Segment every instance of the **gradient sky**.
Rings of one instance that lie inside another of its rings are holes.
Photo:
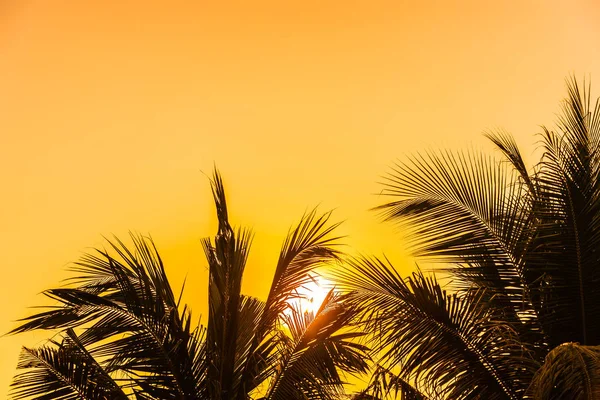
[[[26,308],[43,302],[38,293],[65,278],[65,267],[90,246],[102,246],[102,235],[125,235],[129,229],[152,234],[163,254],[175,287],[179,287],[187,273],[186,299],[198,313],[204,313],[208,275],[198,239],[215,233],[216,225],[206,174],[215,162],[222,171],[228,191],[233,222],[253,227],[256,236],[243,287],[246,294],[265,296],[284,234],[308,207],[336,208],[334,218],[346,221],[342,229],[348,243],[364,253],[387,254],[406,273],[413,267],[396,228],[379,223],[371,208],[379,203],[377,180],[396,159],[419,150],[442,147],[490,149],[480,132],[499,127],[512,131],[531,157],[540,124],[552,124],[565,92],[564,77],[571,73],[600,81],[600,8],[595,1],[324,1],[250,1],[52,0],[0,0],[0,203],[0,245],[3,269],[0,284],[0,334],[15,326],[13,321],[30,313]],[[49,335],[43,332],[0,339],[0,398],[4,394],[15,368],[20,345],[39,343]]]

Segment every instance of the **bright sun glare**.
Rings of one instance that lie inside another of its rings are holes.
[[[328,293],[331,290],[332,286],[331,282],[320,276],[312,276],[311,281],[299,288],[296,292],[302,297],[294,300],[295,303],[300,305],[301,310],[316,313],[320,307]]]

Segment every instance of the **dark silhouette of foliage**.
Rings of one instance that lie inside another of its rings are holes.
[[[23,320],[13,333],[42,329],[57,331],[59,337],[36,349],[24,348],[10,394],[15,399],[114,399],[305,400],[350,398],[355,400],[520,399],[597,399],[600,391],[600,102],[592,104],[589,86],[582,88],[572,78],[556,131],[544,128],[540,136],[541,158],[531,167],[525,162],[514,138],[504,131],[485,134],[503,156],[502,161],[474,152],[437,151],[418,155],[396,164],[385,178],[383,193],[391,199],[377,208],[386,220],[403,224],[415,255],[442,264],[440,269],[452,279],[446,288],[432,275],[418,270],[408,277],[402,277],[388,260],[364,256],[343,258],[327,214],[307,213],[285,239],[266,302],[241,294],[241,285],[252,237],[251,231],[231,227],[222,179],[215,170],[212,186],[219,225],[216,236],[202,241],[209,268],[209,311],[207,327],[193,323],[190,310],[174,295],[154,243],[149,238],[132,235],[133,249],[118,240],[109,241],[111,251],[99,250],[75,264],[70,286],[44,292],[59,304]],[[331,272],[337,283],[316,313],[303,311],[296,302],[299,288],[310,283],[315,267],[334,261],[337,267]],[[344,374],[366,374],[370,354],[378,356],[367,387],[351,396],[344,394]]]
[[[48,290],[44,293],[59,304],[25,319],[12,333],[41,329],[58,330],[61,338],[35,349],[24,348],[12,387],[12,399],[223,399],[248,399],[258,394],[261,385],[267,388],[265,399],[334,399],[343,392],[343,373],[363,373],[367,371],[368,349],[352,340],[361,334],[349,329],[357,310],[342,297],[330,293],[316,313],[306,312],[292,306],[299,296],[298,289],[309,282],[314,269],[325,262],[339,259],[338,238],[331,235],[338,224],[329,224],[330,213],[319,215],[314,211],[306,214],[288,236],[283,246],[268,298],[264,301],[241,294],[241,285],[252,236],[248,230],[232,228],[229,222],[224,188],[220,175],[215,171],[212,186],[219,225],[217,236],[202,241],[209,267],[209,319],[206,327],[193,323],[190,310],[173,293],[158,251],[150,238],[132,235],[133,249],[119,240],[109,241],[111,251],[97,250],[97,254],[88,254],[72,268],[75,274],[69,287]]]
[[[372,373],[370,382],[365,389],[351,397],[352,400],[378,400],[391,398],[401,400],[428,400],[428,397],[416,389],[408,382],[384,367],[377,365]]]
[[[452,294],[446,292],[434,278],[419,272],[404,280],[388,261],[365,257],[352,260],[336,276],[359,309],[363,328],[372,334],[370,343],[380,355],[380,363],[399,372],[397,376],[433,398],[456,399],[514,399],[529,397],[540,399],[597,399],[599,389],[597,347],[600,340],[600,105],[591,101],[589,85],[582,90],[575,79],[567,81],[568,93],[556,131],[545,128],[540,136],[542,157],[532,168],[528,168],[513,138],[505,132],[488,133],[488,137],[505,158],[503,162],[479,153],[442,151],[420,154],[396,164],[384,179],[384,194],[392,199],[378,207],[386,220],[400,223],[410,236],[409,243],[417,256],[443,264],[442,270],[451,276]]]
[[[530,389],[531,396],[536,400],[551,399],[596,399],[600,397],[600,346],[584,346],[574,343],[565,343],[553,349],[546,357],[544,364],[536,373]]]

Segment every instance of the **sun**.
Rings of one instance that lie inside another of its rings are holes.
[[[299,304],[301,310],[314,313],[318,311],[327,295],[334,285],[331,282],[324,278],[318,275],[314,276],[311,275],[309,282],[298,288],[297,293],[300,297],[294,300],[295,304]]]

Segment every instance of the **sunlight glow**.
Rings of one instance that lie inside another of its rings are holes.
[[[293,301],[299,303],[301,310],[316,313],[319,309],[328,293],[331,289],[333,287],[331,282],[324,278],[318,275],[316,276],[311,276],[311,282],[308,283],[299,288],[297,292],[300,297],[299,299]]]

